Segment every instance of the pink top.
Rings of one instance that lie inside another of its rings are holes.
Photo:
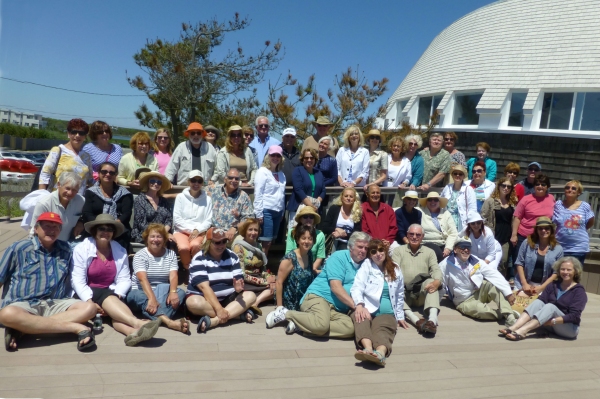
[[[154,153],[154,156],[158,163],[159,171],[162,174],[164,174],[167,166],[171,158],[171,154],[170,156],[169,153],[163,153],[159,151]]]
[[[554,196],[549,194],[544,197],[538,197],[530,194],[523,197],[523,199],[519,201],[513,215],[521,220],[518,230],[518,234],[525,237],[533,233],[537,217],[546,216],[551,219],[553,215],[555,202]]]
[[[87,275],[88,279],[88,286],[92,288],[107,288],[115,282],[116,272],[116,264],[112,254],[103,262],[99,257],[95,257],[92,261],[88,269]]]

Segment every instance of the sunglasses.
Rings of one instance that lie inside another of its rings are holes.
[[[247,138],[254,138],[254,135],[252,134],[245,134],[243,135]]]
[[[485,171],[482,169],[473,169],[473,171],[471,172],[476,173],[482,173]]]
[[[260,124],[256,126],[259,128],[264,129],[269,128],[269,124]]]
[[[171,139],[167,136],[159,136],[158,135],[157,140],[166,140]]]
[[[464,174],[460,172],[454,172],[453,171],[452,176],[459,177],[464,177]]]
[[[162,180],[158,179],[149,179],[149,184],[151,185],[153,184],[162,185]]]
[[[109,133],[112,133],[108,130],[102,130],[103,135],[105,133],[111,134]]]
[[[469,224],[478,225],[478,224],[482,224],[484,222],[480,221],[476,221],[472,222],[467,223]]]
[[[224,240],[216,241],[212,241],[213,244],[217,246],[223,245],[227,243],[228,241],[228,239],[222,239]]]
[[[239,181],[240,179],[240,177],[236,176],[225,176],[230,180]]]
[[[575,186],[565,186],[565,190],[578,191],[578,188]]]
[[[381,247],[377,248],[374,248],[369,251],[370,254],[373,255],[374,255],[378,253],[385,253],[385,249]]]
[[[230,137],[233,138],[241,138],[242,136],[242,134],[238,133],[234,134],[230,134]]]
[[[552,229],[551,226],[538,226],[537,229],[540,230],[550,230]]]
[[[329,125],[327,125],[317,124],[317,127],[329,127]]]
[[[540,170],[541,169],[535,168],[528,168],[528,171],[539,172]]]
[[[100,174],[104,176],[108,174],[108,175],[113,176],[114,176],[118,173],[115,171],[102,170],[101,169]]]
[[[203,184],[203,179],[199,178],[193,178],[189,180],[191,184]]]
[[[304,218],[313,220],[316,217],[313,215],[303,215],[302,218]]]
[[[70,133],[68,134],[76,135],[84,137],[87,136],[88,132],[84,131],[76,130],[72,130],[68,132]]]
[[[112,227],[108,226],[99,226],[97,229],[98,232],[111,232],[111,233],[115,231],[116,230]]]
[[[212,136],[216,136],[216,133],[211,131],[207,131],[206,133],[207,137],[208,135]]]
[[[470,252],[471,250],[471,248],[467,247],[458,247],[455,249],[461,252]]]
[[[536,188],[538,186],[544,187],[547,187],[547,184],[545,183],[537,182],[539,183],[535,183]]]
[[[418,146],[418,144],[416,143],[412,143],[412,142],[407,145],[412,146]]]
[[[512,185],[508,184],[500,184],[500,186],[501,188],[510,189],[512,188]]]
[[[190,136],[202,135],[202,132],[200,131],[191,131],[187,134]]]
[[[439,202],[439,199],[437,198],[431,198],[427,199],[427,202]]]
[[[311,156],[307,156],[302,159],[304,160],[314,160],[315,158]]]

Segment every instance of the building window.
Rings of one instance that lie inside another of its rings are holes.
[[[2,119],[3,124],[4,123],[8,122],[8,120],[6,119]]]
[[[523,127],[523,121],[524,117],[523,112],[523,107],[528,93],[512,93],[511,98],[510,110],[508,122],[508,126],[515,127]]]
[[[568,130],[570,126],[571,111],[573,106],[574,93],[545,93],[542,106],[542,112],[540,122],[540,129],[555,129]]]
[[[25,123],[25,126],[28,127],[29,127],[29,123]]]
[[[596,92],[590,92],[586,93],[577,93],[576,99],[575,112],[572,130],[579,130],[600,131],[600,93]]]
[[[417,124],[422,125],[428,125],[431,117],[437,108],[443,97],[442,94],[438,96],[426,97],[422,97],[419,99],[419,103],[417,120]]]
[[[397,102],[396,118],[395,123],[396,128],[400,128],[403,120],[405,119],[402,112],[404,108],[408,102],[408,100],[401,100]],[[393,123],[390,124],[393,125]]]
[[[454,113],[453,124],[458,125],[479,125],[479,115],[476,108],[481,98],[483,93],[477,93],[475,94],[460,94],[455,96]]]
[[[38,128],[38,126],[39,125],[35,124],[30,125],[34,128]]]

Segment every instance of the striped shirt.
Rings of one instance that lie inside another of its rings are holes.
[[[167,249],[165,253],[162,257],[156,257],[151,254],[146,247],[144,249],[136,253],[133,259],[132,290],[142,289],[142,286],[136,274],[138,272],[146,272],[148,281],[153,289],[159,284],[170,284],[169,276],[171,271],[178,271],[178,266],[176,256],[173,250]]]
[[[82,152],[87,152],[90,156],[92,165],[93,172],[99,173],[99,167],[102,163],[106,162],[110,162],[118,167],[122,156],[122,150],[121,146],[113,144],[112,145],[110,152],[102,150],[92,143],[88,143],[83,147]]]
[[[208,281],[217,298],[225,298],[235,292],[233,281],[243,278],[239,260],[236,254],[228,249],[223,252],[220,261],[214,260],[211,256],[200,251],[193,259],[189,269],[190,279],[187,291],[188,294],[194,294],[203,295],[198,286],[202,283]]]
[[[72,252],[69,245],[65,241],[56,240],[52,251],[48,252],[40,243],[36,236],[29,239],[18,241],[9,246],[0,261],[0,284],[4,285],[3,289],[4,299],[2,308],[11,303],[26,301],[32,306],[37,305],[41,300],[54,299],[64,299],[69,297],[72,291],[70,283],[70,272],[72,265]]]

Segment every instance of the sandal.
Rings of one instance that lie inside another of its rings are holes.
[[[198,334],[202,333],[206,333],[208,329],[209,329],[211,325],[211,321],[210,317],[205,315],[206,316],[202,316],[199,321],[197,327],[197,332]],[[204,330],[202,330],[202,325],[204,322]]]
[[[14,339],[14,343],[17,344],[19,339],[24,335],[23,333],[17,330],[7,327],[5,329],[5,350],[11,352],[11,351],[15,351],[18,349],[18,344],[17,348],[14,348],[10,346],[11,343]]]
[[[499,330],[499,332],[502,336],[506,336],[506,335],[514,333],[510,328],[507,328]]]
[[[95,341],[94,334],[92,330],[85,330],[78,333],[78,337],[77,348],[80,352],[84,352],[96,345],[95,344]],[[90,338],[89,342],[85,344],[81,345],[82,342],[88,337]]]
[[[180,327],[179,331],[187,335],[189,335],[189,325],[188,321],[185,317],[180,319],[179,318]]]
[[[240,320],[244,321],[250,324],[254,321],[253,320],[257,319],[259,317],[251,310],[249,309],[239,316]],[[249,318],[250,315],[250,320],[248,320]]]
[[[261,316],[263,315],[262,311],[259,307],[255,306],[251,306],[250,308],[256,315]]]
[[[505,336],[506,339],[512,341],[518,341],[522,340],[526,338],[527,337],[516,332],[512,332],[506,335]]]
[[[364,360],[371,362],[381,367],[385,367],[386,363],[386,357],[382,354],[376,350],[373,350],[370,354],[366,354],[364,358]]]
[[[361,349],[357,351],[354,356],[356,360],[363,361],[368,361],[368,357],[373,357],[372,355],[372,351],[369,350],[369,351],[362,349]]]

